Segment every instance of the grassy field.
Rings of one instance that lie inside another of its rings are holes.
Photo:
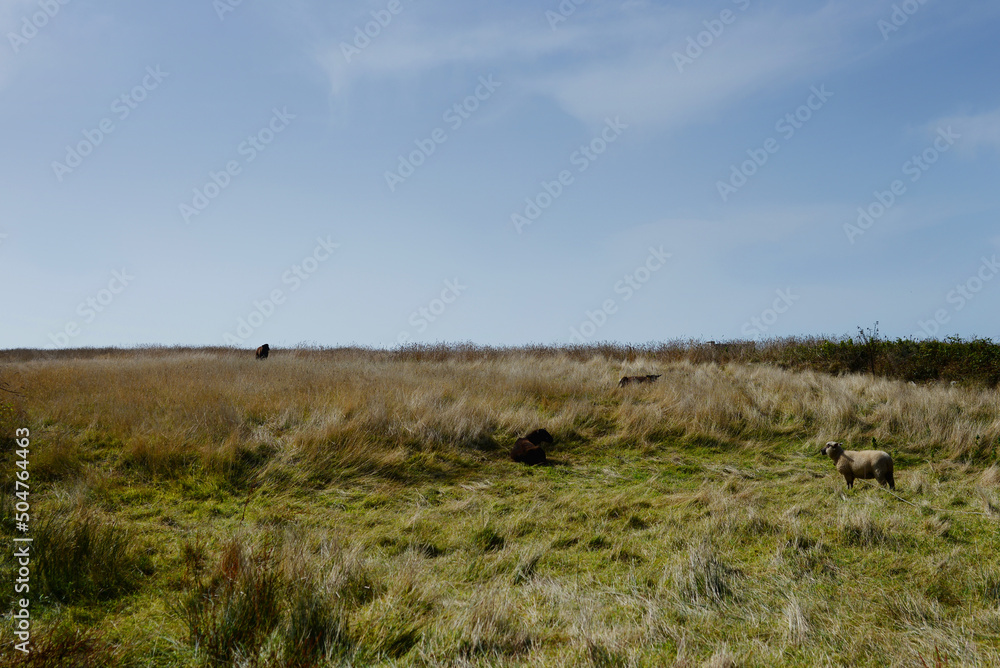
[[[567,351],[536,349],[408,355],[360,351],[275,350],[266,362],[228,350],[148,350],[0,356],[0,380],[20,395],[0,392],[2,609],[14,607],[14,428],[31,428],[32,654],[15,652],[10,614],[0,622],[2,661],[26,666],[375,665],[422,666],[1000,666],[1000,392],[995,388],[821,373],[730,361],[700,363],[597,349]],[[864,480],[850,491],[819,449],[828,439],[867,449],[873,440],[896,460],[896,497]],[[547,467],[512,464],[505,456],[514,439],[539,426],[554,434]],[[662,373],[655,384],[618,389],[620,375]]]

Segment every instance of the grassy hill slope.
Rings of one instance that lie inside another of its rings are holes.
[[[790,370],[760,364],[671,361],[651,356],[524,349],[481,353],[460,350],[408,356],[359,351],[275,351],[267,362],[223,350],[116,351],[48,359],[6,358],[0,376],[17,395],[1,396],[2,534],[8,546],[14,534],[14,427],[31,428],[33,655],[14,653],[10,617],[1,622],[2,653],[31,665],[414,665],[650,666],[900,665],[1000,665],[1000,392],[994,389]],[[860,480],[852,492],[818,450],[829,439],[864,450],[873,440],[895,458],[898,497]],[[543,426],[555,436],[547,468],[511,464],[505,451],[517,436]],[[625,373],[662,373],[655,384],[618,389],[615,382]],[[4,582],[12,582],[15,565],[6,547],[0,560]],[[0,595],[5,611],[16,598],[8,584]]]

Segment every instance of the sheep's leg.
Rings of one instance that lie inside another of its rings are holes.
[[[887,467],[882,467],[875,470],[875,477],[880,485],[889,487],[894,489],[893,475],[892,470]]]

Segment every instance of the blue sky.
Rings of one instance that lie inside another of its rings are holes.
[[[850,334],[877,321],[888,336],[1000,336],[1000,188],[999,6],[994,3],[720,0],[713,2],[522,2],[181,0],[174,3],[71,0],[7,0],[0,8],[0,202],[0,347],[43,348],[140,344],[331,345],[450,341],[502,344],[754,338],[803,334]]]

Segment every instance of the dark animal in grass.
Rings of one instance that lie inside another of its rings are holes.
[[[855,479],[876,479],[879,484],[886,485],[891,489],[895,489],[893,473],[893,462],[891,457],[887,452],[874,450],[856,451],[845,451],[839,442],[830,441],[821,449],[821,454],[830,456],[836,468],[845,478],[848,488],[852,488]]]
[[[619,387],[624,387],[630,384],[648,383],[656,381],[662,374],[655,374],[657,375],[634,376],[623,376],[619,382]]]
[[[256,359],[260,360],[261,359],[267,359],[269,354],[269,344],[264,344],[256,349]]]
[[[537,429],[524,437],[516,441],[509,455],[513,461],[530,465],[537,465],[546,462],[546,458],[544,450],[541,446],[542,443],[554,443],[553,438],[547,430],[543,429]]]

